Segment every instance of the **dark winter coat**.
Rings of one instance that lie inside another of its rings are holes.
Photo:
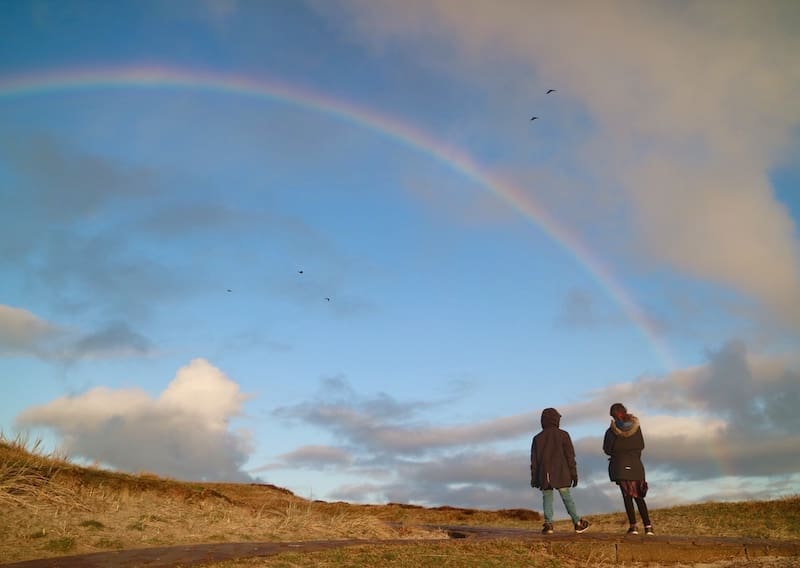
[[[645,470],[640,456],[645,446],[638,418],[628,414],[621,428],[613,419],[604,437],[603,450],[609,457],[609,476],[611,481],[630,480],[645,480]]]
[[[541,417],[542,431],[533,438],[531,448],[531,485],[542,490],[564,488],[576,483],[578,479],[574,448],[569,433],[559,428],[560,420],[560,415],[555,409],[549,408],[543,411]]]

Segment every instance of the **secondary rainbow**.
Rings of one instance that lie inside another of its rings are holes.
[[[573,233],[555,219],[518,186],[484,170],[466,153],[444,143],[423,130],[392,116],[339,99],[275,80],[256,79],[246,76],[162,66],[136,66],[107,68],[51,70],[0,78],[0,97],[19,97],[66,91],[104,88],[191,89],[270,99],[306,108],[356,124],[430,155],[462,175],[487,189],[531,221],[556,242],[598,282],[637,328],[642,332],[656,354],[669,371],[676,368],[674,357],[650,318],[598,257]]]

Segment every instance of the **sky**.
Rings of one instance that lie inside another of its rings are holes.
[[[306,498],[355,502],[541,509],[541,495],[529,487],[529,450],[544,408],[557,407],[575,445],[580,482],[573,494],[581,515],[623,510],[601,447],[611,403],[622,402],[642,421],[650,508],[706,501],[767,499],[800,493],[800,96],[800,5],[796,2],[420,0],[272,0],[5,1],[0,4],[0,425],[4,437],[22,436],[81,462],[133,473],[146,472],[178,479],[273,483]]]

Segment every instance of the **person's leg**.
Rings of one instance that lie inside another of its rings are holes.
[[[643,523],[645,527],[651,526],[648,510],[644,498],[639,497],[635,499],[637,507]]]
[[[574,524],[579,523],[581,517],[576,513],[576,508],[573,497],[572,498],[570,488],[559,488],[558,490],[561,497],[563,503],[566,509]]]
[[[629,523],[632,526],[636,524],[636,519],[635,512],[633,504],[633,498],[626,494],[624,489],[625,488],[621,487],[622,494],[625,508]]]
[[[560,488],[559,492],[566,509],[573,522],[575,531],[577,533],[583,533],[589,528],[590,524],[589,522],[581,518],[577,513],[576,507],[569,488]]]
[[[548,524],[552,524],[553,520],[553,492],[552,488],[547,490],[542,490],[543,500],[544,523]]]

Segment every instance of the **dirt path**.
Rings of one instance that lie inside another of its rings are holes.
[[[570,551],[574,553],[584,549],[599,560],[615,563],[628,561],[649,562],[709,562],[734,558],[751,559],[765,556],[800,557],[800,541],[773,541],[761,539],[656,536],[652,537],[627,537],[616,534],[593,533],[589,532],[579,535],[568,533],[545,536],[531,530],[485,527],[435,525],[426,527],[444,530],[453,539],[483,540],[488,539],[527,539],[537,542],[546,542],[553,553]],[[5,568],[164,568],[187,567],[233,559],[273,556],[288,551],[315,551],[356,545],[403,544],[414,542],[436,543],[432,541],[398,540],[343,540],[253,543],[225,543],[186,545],[124,550],[26,561],[0,565]]]

